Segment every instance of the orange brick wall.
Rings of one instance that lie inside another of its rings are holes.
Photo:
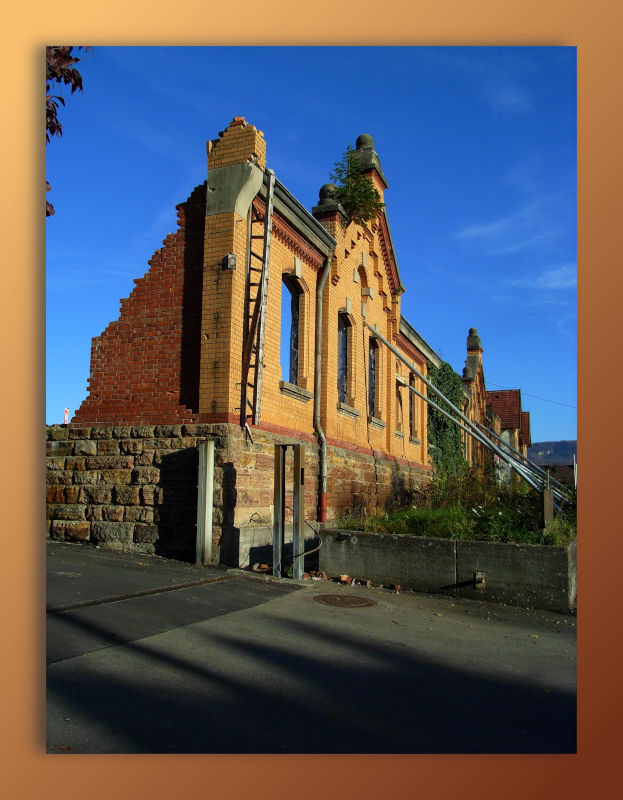
[[[331,442],[339,446],[349,445],[383,453],[422,466],[428,464],[426,436],[421,437],[421,444],[413,444],[408,438],[396,437],[397,400],[396,395],[396,374],[407,376],[407,367],[381,343],[379,350],[378,409],[376,415],[384,427],[368,423],[368,342],[372,332],[363,323],[376,327],[386,339],[396,345],[400,316],[400,293],[392,287],[384,259],[381,225],[373,224],[369,229],[352,223],[344,230],[340,218],[336,216],[324,223],[338,243],[330,277],[325,286],[323,304],[323,392],[321,406],[326,435]],[[360,413],[356,417],[338,407],[337,370],[338,349],[337,342],[338,313],[345,311],[350,306],[349,319],[351,323],[352,393],[348,404]],[[417,398],[417,414],[420,421],[420,431],[425,432],[425,402]],[[408,389],[401,389],[404,425],[408,425]],[[421,356],[417,366],[425,374],[425,363]],[[364,288],[373,289],[374,296],[362,294]]]
[[[95,425],[193,423],[229,424],[236,447],[227,455],[237,479],[234,507],[214,511],[222,526],[245,526],[259,514],[263,521],[272,514],[272,443],[279,441],[306,442],[310,480],[306,487],[306,517],[314,519],[318,492],[316,477],[318,452],[313,399],[293,397],[280,386],[281,298],[283,276],[292,273],[297,263],[304,293],[299,342],[300,362],[298,386],[313,393],[316,331],[316,286],[326,256],[276,211],[274,217],[267,308],[261,421],[254,445],[241,436],[239,424],[245,299],[248,220],[234,212],[211,213],[204,183],[179,208],[179,228],[150,261],[151,268],[122,306],[120,317],[93,341],[89,394],[71,423]],[[382,217],[368,227],[351,224],[344,229],[338,215],[318,219],[338,242],[323,296],[323,327],[321,417],[328,444],[328,515],[331,520],[349,509],[379,510],[411,489],[428,471],[425,403],[417,399],[418,442],[409,440],[409,390],[401,387],[403,415],[397,420],[397,374],[408,380],[408,368],[380,343],[377,417],[383,425],[369,424],[367,403],[368,355],[369,323],[425,371],[425,358],[398,336],[401,288],[393,262],[387,224]],[[237,117],[218,138],[208,143],[208,170],[252,162],[262,171],[266,165],[266,146],[261,131]],[[351,406],[359,412],[355,417],[339,409],[337,387],[337,315],[348,307],[351,324]],[[223,258],[232,252],[237,258],[237,269],[223,269]],[[259,214],[264,212],[263,200],[253,201]],[[362,288],[372,289],[373,295],[362,294]]]

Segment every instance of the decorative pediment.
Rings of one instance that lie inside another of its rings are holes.
[[[404,291],[404,287],[401,282],[395,257],[394,250],[386,213],[384,209],[379,215],[373,229],[378,236],[383,262],[385,269],[389,286],[392,294]]]

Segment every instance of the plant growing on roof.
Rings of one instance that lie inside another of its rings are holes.
[[[355,151],[349,143],[340,161],[336,162],[333,171],[330,176],[337,186],[337,192],[336,199],[341,203],[347,216],[346,225],[353,221],[362,225],[374,219],[384,206],[379,193],[366,173],[355,155]]]

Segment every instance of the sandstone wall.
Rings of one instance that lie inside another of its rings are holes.
[[[221,544],[230,552],[229,539],[239,540],[241,531],[250,529],[270,531],[273,518],[273,473],[275,444],[304,442],[306,448],[305,469],[305,517],[310,523],[317,519],[318,487],[318,446],[312,437],[300,439],[254,428],[254,441],[247,440],[238,426],[227,424],[112,426],[71,425],[48,426],[46,448],[46,532],[49,538],[92,543],[108,549],[128,550],[193,561],[195,556],[198,465],[198,444],[208,439],[215,439],[213,538],[216,559],[220,558]],[[376,513],[404,498],[417,481],[424,479],[427,474],[406,463],[384,459],[382,454],[328,446],[328,512],[330,520],[361,511]],[[288,451],[286,466],[286,521],[292,517],[292,451]]]

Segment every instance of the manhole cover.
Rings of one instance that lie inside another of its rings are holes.
[[[354,608],[355,607],[362,607],[373,606],[377,604],[375,600],[353,595],[336,595],[324,594],[313,597],[313,599],[318,602],[333,606]]]

